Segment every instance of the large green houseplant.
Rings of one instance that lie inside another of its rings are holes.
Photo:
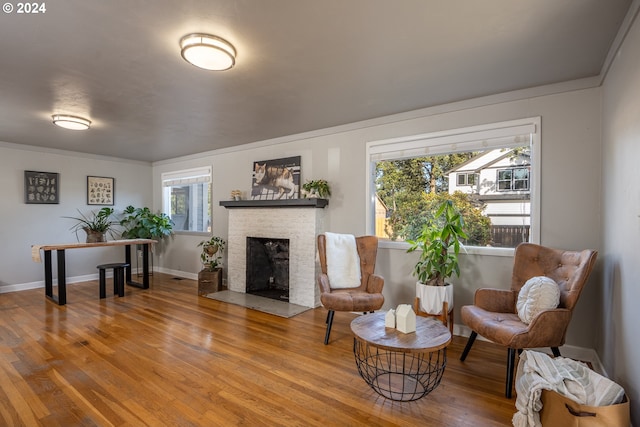
[[[173,231],[173,222],[169,216],[163,213],[154,213],[148,207],[136,208],[130,205],[125,208],[120,224],[124,229],[121,236],[126,239],[135,239],[139,238],[150,239],[156,239],[160,240],[167,236],[171,235]]]
[[[412,273],[417,277],[416,292],[421,301],[422,308],[432,314],[438,314],[442,309],[442,302],[447,301],[449,307],[453,307],[453,287],[445,281],[454,274],[458,277],[460,273],[458,256],[463,245],[463,240],[467,238],[464,228],[464,219],[451,200],[445,200],[438,208],[433,220],[425,225],[420,235],[414,240],[407,240],[411,247],[406,251],[411,252],[418,250],[422,251]]]
[[[200,256],[203,268],[198,274],[198,295],[204,295],[222,290],[222,265],[223,253],[227,242],[223,238],[213,235],[210,239],[201,241],[197,246],[202,248]]]
[[[92,212],[86,215],[79,210],[80,217],[63,217],[76,220],[78,222],[70,229],[76,233],[76,237],[79,230],[84,230],[86,233],[86,242],[91,243],[102,242],[106,241],[106,234],[109,233],[113,238],[113,229],[112,227],[118,223],[113,217],[114,209],[109,207],[104,207],[96,212]]]

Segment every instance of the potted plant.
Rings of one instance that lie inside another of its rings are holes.
[[[170,217],[164,213],[153,213],[148,207],[140,208],[135,208],[131,205],[126,207],[123,213],[124,217],[120,221],[120,225],[124,227],[122,237],[126,239],[135,239],[139,238],[150,239],[156,239],[160,240],[169,235],[173,232],[172,228],[174,224]]]
[[[305,182],[302,187],[302,191],[303,197],[308,198],[328,198],[331,194],[330,186],[326,180],[321,179],[319,180],[313,180]]]
[[[222,255],[225,249],[226,241],[220,237],[213,235],[210,239],[202,241],[197,246],[202,248],[200,256],[201,261],[203,265],[203,269],[198,273],[198,295],[204,295],[212,292],[216,292],[222,289]]]
[[[109,207],[104,207],[97,211],[86,215],[79,211],[80,217],[64,217],[78,221],[79,222],[70,229],[75,232],[77,237],[78,231],[82,229],[86,232],[86,242],[91,243],[102,242],[106,241],[106,234],[108,231],[113,238],[113,234],[112,226],[118,223],[111,217],[114,213],[114,209]]]
[[[453,286],[445,281],[454,274],[460,275],[458,257],[463,239],[467,238],[464,228],[464,219],[450,200],[444,200],[437,209],[434,220],[425,225],[420,235],[414,240],[408,240],[410,247],[406,252],[412,252],[419,249],[421,253],[419,259],[414,268],[413,274],[419,279],[416,285],[416,294],[420,299],[422,309],[431,314],[441,314],[443,302],[447,301],[449,308],[453,307]]]

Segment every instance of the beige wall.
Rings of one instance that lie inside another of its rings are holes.
[[[596,297],[599,312],[597,351],[610,377],[622,384],[631,400],[632,421],[635,426],[640,424],[640,343],[638,332],[640,313],[637,306],[640,299],[640,189],[638,169],[640,160],[640,23],[636,20],[616,57],[603,85],[603,120],[602,177],[603,181],[602,202],[603,261],[602,284]]]
[[[493,97],[413,112],[410,117],[402,115],[331,129],[248,145],[240,149],[205,153],[154,165],[154,185],[158,185],[161,172],[211,164],[213,168],[213,191],[214,197],[213,230],[216,235],[227,236],[227,212],[217,204],[221,200],[227,200],[232,189],[249,190],[252,161],[301,155],[302,179],[327,178],[332,186],[332,195],[326,214],[327,230],[364,235],[366,196],[365,145],[369,141],[536,116],[542,116],[541,241],[545,244],[568,249],[599,248],[600,203],[600,89],[583,89],[552,95],[527,97],[511,101]],[[508,257],[465,255],[461,259],[462,276],[455,280],[456,311],[461,305],[471,303],[475,289],[484,286],[509,286],[512,259]],[[415,280],[410,274],[417,255],[407,254],[401,249],[380,248],[377,271],[385,277],[385,308],[413,301]],[[594,347],[595,318],[592,314],[596,307],[597,284],[592,282],[585,292],[585,297],[578,306],[567,340],[569,344],[590,348]],[[194,274],[200,269],[195,248],[202,236],[182,235],[176,237],[163,256],[162,265],[171,272]],[[160,206],[160,186],[154,189],[155,203]]]

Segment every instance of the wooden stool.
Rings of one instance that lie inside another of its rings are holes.
[[[98,265],[99,273],[100,300],[106,297],[106,269],[113,269],[114,296],[116,294],[120,297],[124,296],[125,273],[125,269],[131,265],[127,263],[111,263],[107,264]]]

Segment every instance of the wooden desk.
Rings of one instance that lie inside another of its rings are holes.
[[[60,305],[66,305],[66,273],[65,250],[70,249],[77,249],[97,247],[116,246],[125,246],[125,262],[129,264],[125,271],[127,285],[138,287],[144,289],[149,289],[149,245],[157,242],[151,239],[129,239],[127,240],[118,240],[95,243],[72,243],[52,245],[32,245],[32,259],[36,262],[41,262],[40,254],[40,250],[44,251],[45,289],[45,296]],[[143,245],[143,283],[138,283],[133,281],[131,271],[131,245]],[[58,296],[53,295],[52,251],[56,251],[57,255],[58,281]]]
[[[422,398],[439,385],[446,366],[446,348],[451,341],[452,337],[448,329],[434,318],[416,317],[416,329],[414,333],[405,334],[394,328],[385,327],[385,311],[360,316],[352,321],[351,329],[354,334],[354,354],[358,371],[367,384],[383,397],[398,401],[412,401]]]

